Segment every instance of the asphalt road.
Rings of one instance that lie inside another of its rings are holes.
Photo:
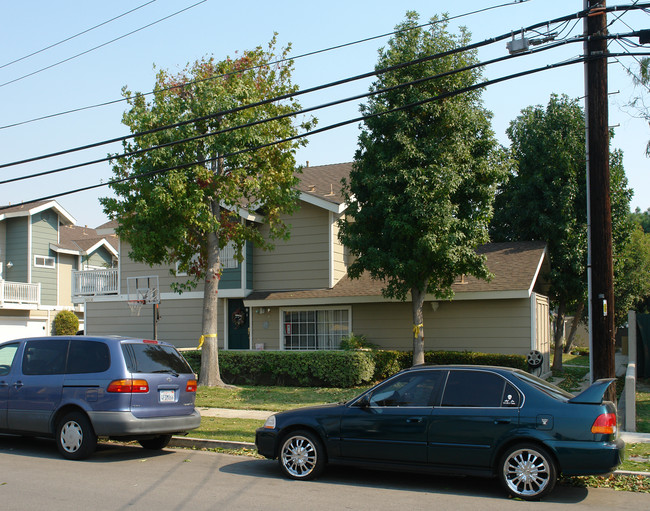
[[[3,511],[114,510],[141,509],[161,511],[174,510],[344,510],[443,510],[559,510],[570,503],[572,510],[646,510],[650,497],[646,494],[559,486],[543,503],[532,503],[509,500],[495,481],[475,478],[458,478],[371,471],[330,466],[321,478],[313,482],[290,481],[282,477],[275,461],[180,449],[168,449],[158,452],[146,451],[139,447],[101,443],[98,452],[87,461],[75,462],[60,458],[52,441],[0,436],[0,507]]]

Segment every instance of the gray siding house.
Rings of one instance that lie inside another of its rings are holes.
[[[365,276],[358,280],[347,278],[348,254],[337,238],[337,221],[346,213],[341,191],[341,179],[349,174],[352,163],[304,167],[300,185],[300,209],[285,221],[291,225],[291,239],[277,243],[273,251],[264,251],[252,246],[246,247],[244,260],[241,264],[222,252],[226,265],[219,289],[219,344],[222,349],[267,350],[303,350],[336,349],[342,337],[353,333],[387,349],[410,350],[412,346],[411,304],[382,298],[382,283]],[[545,294],[544,274],[548,271],[548,260],[544,243],[488,244],[480,248],[494,277],[490,282],[463,277],[454,284],[455,298],[448,302],[429,297],[425,305],[425,349],[430,350],[464,350],[525,355],[535,348],[544,354],[544,372],[548,371],[550,348],[549,300]],[[201,333],[202,289],[178,295],[172,291],[170,268],[150,267],[129,260],[127,244],[119,243],[118,294],[86,296],[86,332],[93,334],[123,334],[152,337],[155,322],[158,337],[182,347],[197,347]],[[127,306],[128,278],[156,276],[159,284],[160,306],[145,305],[138,316],[132,316]],[[252,212],[246,220],[257,223],[264,234],[267,228]]]
[[[52,322],[57,312],[65,309],[74,310],[83,324],[84,311],[82,306],[72,302],[73,273],[89,267],[87,262],[92,261],[107,267],[115,266],[117,258],[116,238],[109,235],[100,237],[92,229],[76,227],[74,218],[55,201],[41,201],[0,208],[0,341],[33,335],[48,335],[52,330]],[[93,243],[84,243],[92,237]]]

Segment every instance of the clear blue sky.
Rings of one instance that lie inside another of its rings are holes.
[[[424,1],[366,0],[315,2],[282,0],[234,2],[209,0],[180,14],[73,59],[0,88],[0,126],[120,98],[123,85],[134,91],[149,92],[153,86],[156,67],[174,71],[205,55],[212,54],[218,59],[267,42],[276,30],[281,44],[292,43],[294,56],[392,31],[408,9],[419,12],[423,21],[445,11],[451,16],[505,3],[509,0]],[[24,0],[4,3],[0,20],[0,66],[37,51],[146,3],[148,0],[82,1]],[[120,120],[126,104],[121,103],[0,130],[0,164],[128,134]],[[613,146],[624,150],[626,174],[635,193],[632,207],[650,208],[650,180],[645,150],[650,134],[647,122],[636,118],[626,105],[637,92],[621,63],[609,64],[610,126],[617,126]],[[575,98],[584,96],[584,66],[576,65],[494,85],[484,91],[485,106],[494,113],[493,128],[500,141],[507,146],[506,127],[526,106],[548,103],[550,93],[565,93]],[[101,45],[190,6],[200,0],[158,0],[126,16],[34,56],[0,68],[0,85]],[[528,0],[456,20],[451,26],[465,25],[478,41],[583,9],[583,0]],[[379,47],[386,44],[386,38],[299,59],[295,63],[294,82],[304,88],[373,70]],[[112,174],[106,163],[49,176],[0,186],[0,204],[15,203],[109,180]],[[309,145],[298,153],[298,162],[314,165],[351,161],[356,147],[358,127],[350,126],[311,137]],[[580,43],[484,69],[487,79],[564,60],[583,53]],[[95,227],[106,220],[96,199],[110,193],[107,187],[56,199],[82,224]],[[1,180],[103,157],[120,150],[118,145],[0,170]],[[369,82],[361,82],[300,99],[305,107],[367,91]],[[650,16],[639,11],[625,14],[609,28],[614,33],[650,28]],[[352,104],[317,113],[320,127],[358,116],[358,105]],[[506,54],[505,43],[500,42],[479,51],[482,60]],[[621,62],[634,69],[637,63],[630,56]],[[609,51],[624,51],[617,43],[612,43]],[[632,3],[609,0],[608,6]],[[583,27],[579,22],[572,33],[576,36]],[[608,16],[612,22],[619,14]]]

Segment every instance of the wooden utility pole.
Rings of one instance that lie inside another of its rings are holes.
[[[614,348],[614,336],[615,332],[614,311],[612,240],[612,228],[610,198],[609,146],[607,80],[607,40],[601,37],[606,35],[607,29],[606,25],[605,0],[585,0],[585,5],[590,11],[585,22],[586,31],[588,38],[586,45],[586,90],[588,210],[590,235],[589,268],[591,284],[589,293],[591,333],[591,357],[592,379],[615,377]]]

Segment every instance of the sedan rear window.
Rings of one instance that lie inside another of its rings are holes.
[[[514,374],[520,379],[533,386],[547,395],[557,400],[565,402],[574,397],[574,395],[569,393],[558,387],[538,377],[522,371],[516,371]]]
[[[136,343],[122,344],[122,346],[128,370],[133,373],[163,373],[167,372],[171,373],[184,374],[193,373],[191,368],[174,347],[168,345]]]

